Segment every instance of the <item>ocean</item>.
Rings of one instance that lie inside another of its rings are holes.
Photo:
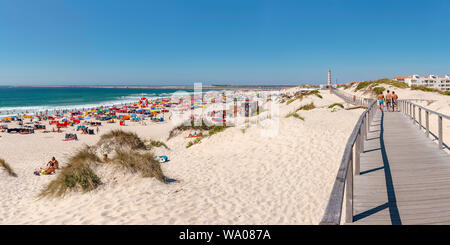
[[[83,108],[89,108],[103,106],[119,105],[125,103],[130,103],[137,102],[142,95],[148,98],[162,97],[166,97],[179,90],[177,89],[162,89],[114,88],[98,88],[76,87],[12,87],[0,86],[0,115],[13,115],[19,113],[29,113],[51,111],[64,109]],[[188,92],[192,92],[192,90],[182,90]]]

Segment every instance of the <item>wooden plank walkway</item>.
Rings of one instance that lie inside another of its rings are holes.
[[[377,110],[372,122],[360,161],[361,170],[359,175],[354,176],[354,211],[353,224],[384,224],[388,225],[413,224],[450,224],[450,155],[443,151],[438,149],[438,146],[425,136],[423,131],[418,130],[418,126],[400,112],[381,112]]]

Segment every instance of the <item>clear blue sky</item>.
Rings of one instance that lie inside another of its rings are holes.
[[[365,80],[417,73],[423,75],[431,73],[441,75],[450,73],[450,0],[417,1],[385,0],[370,1],[366,0],[351,1],[331,0],[325,1],[201,0],[118,1],[110,0],[0,0],[0,85],[67,84],[130,84],[167,85],[191,84],[195,82],[245,84],[297,84],[301,82],[326,82],[328,68],[332,69],[333,75],[340,82]]]

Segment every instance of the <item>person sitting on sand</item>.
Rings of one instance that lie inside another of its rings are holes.
[[[59,169],[59,162],[55,159],[57,158],[53,157],[52,158],[47,164],[47,166],[52,167],[56,168],[54,169]]]
[[[55,170],[58,169],[59,169],[59,164],[55,157],[51,157],[53,158],[46,164],[47,168],[43,169],[42,168],[38,171],[35,171],[35,174],[38,175],[43,174],[47,175],[55,173]]]
[[[202,133],[198,133],[195,131],[194,133],[190,133],[188,136],[188,138],[193,138],[197,137],[202,136]]]

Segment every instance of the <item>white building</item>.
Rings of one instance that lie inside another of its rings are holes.
[[[426,77],[417,75],[412,75],[408,76],[401,76],[393,78],[397,81],[404,82],[408,84],[410,86],[424,86],[445,91],[450,91],[450,79],[449,75],[447,75],[443,77],[434,75],[430,75]]]

